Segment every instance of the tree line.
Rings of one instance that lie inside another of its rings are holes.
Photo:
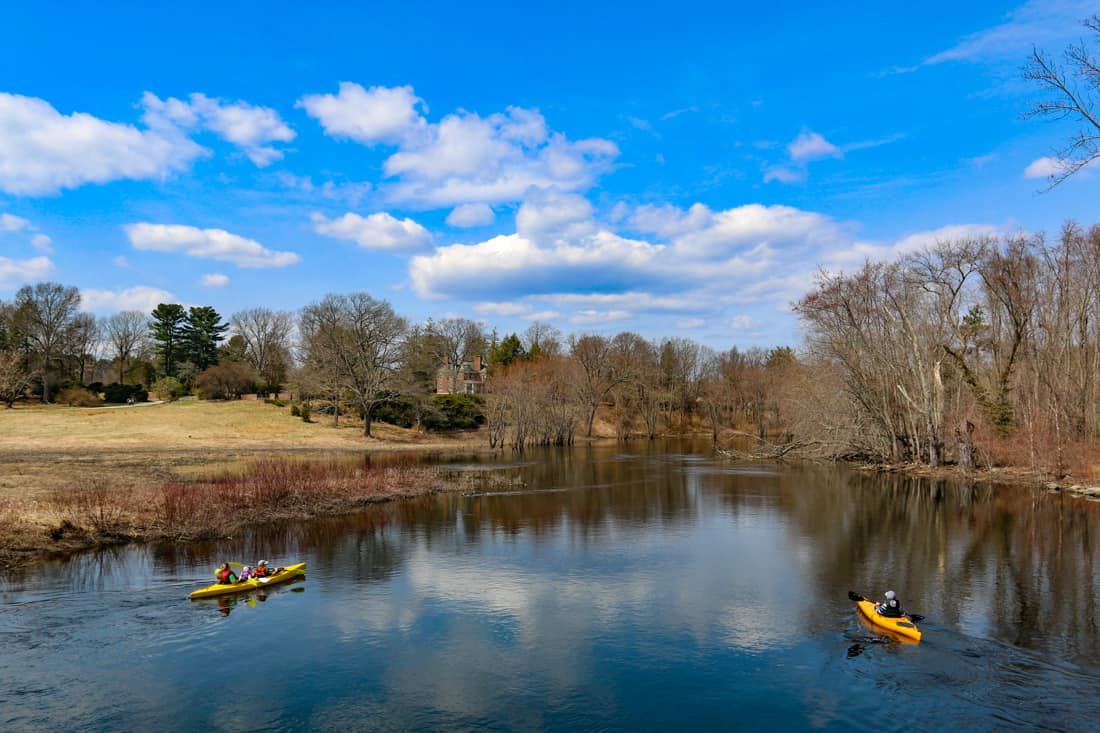
[[[376,420],[421,429],[484,426],[492,446],[569,445],[579,436],[655,437],[672,432],[708,432],[715,444],[727,445],[736,438],[764,445],[797,445],[822,457],[935,466],[1022,465],[1063,473],[1091,466],[1100,429],[1100,225],[1087,229],[1069,222],[1054,239],[1038,234],[948,240],[889,262],[869,261],[854,272],[821,273],[813,290],[793,305],[805,335],[799,348],[715,350],[683,337],[648,339],[635,333],[566,335],[543,322],[502,337],[475,321],[455,317],[414,324],[368,293],[331,294],[294,312],[256,308],[241,310],[225,320],[210,306],[159,305],[149,314],[123,311],[98,320],[80,311],[78,290],[54,283],[27,285],[0,307],[0,396],[9,407],[21,397],[52,401],[59,389],[137,385],[169,397],[194,391],[205,398],[294,391],[298,415],[360,420],[367,436]],[[444,365],[473,372],[475,357],[484,357],[488,375],[474,374],[474,395],[437,395],[437,374]]]
[[[499,334],[470,319],[450,318],[412,325],[386,302],[364,293],[332,294],[295,312],[247,308],[225,320],[213,307],[159,304],[150,314],[128,310],[98,319],[80,311],[79,291],[55,282],[21,287],[13,302],[0,304],[0,393],[8,407],[21,397],[51,402],[62,392],[129,396],[137,386],[169,399],[192,392],[204,397],[233,398],[247,392],[270,394],[289,388],[297,395],[296,411],[307,420],[318,413],[360,420],[367,436],[376,418],[408,427],[471,427],[488,422],[492,445],[570,444],[578,433],[590,437],[602,409],[617,436],[655,436],[667,430],[695,430],[704,419],[716,433],[721,425],[747,422],[763,435],[773,421],[765,387],[779,363],[795,360],[792,349],[716,352],[684,337],[649,340],[628,331],[611,337],[595,334],[564,335],[551,325],[534,323],[523,333]],[[476,356],[483,358],[489,375],[475,395],[437,395],[437,372],[446,365],[471,369]]]
[[[972,467],[978,462],[1042,467],[1059,474],[1085,469],[1097,460],[1094,447],[1100,435],[1100,225],[1087,229],[1069,222],[1052,242],[1041,234],[963,239],[942,243],[892,262],[868,262],[857,273],[822,274],[815,289],[795,306],[807,333],[804,361],[814,369],[815,381],[803,388],[791,422],[796,432],[824,442],[824,452],[890,462]]]

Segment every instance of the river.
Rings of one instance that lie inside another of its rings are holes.
[[[220,543],[122,548],[34,566],[0,581],[0,731],[707,730],[1097,729],[1100,719],[1100,504],[1042,491],[870,475],[841,467],[734,464],[712,456],[704,444],[671,443],[590,446],[450,462],[449,469],[515,478],[516,488],[475,490],[371,507],[356,516],[272,526]],[[190,602],[187,593],[210,582],[213,566],[224,559],[308,562],[306,579],[231,600]],[[907,609],[925,615],[921,645],[896,644],[860,622],[846,591],[875,596],[894,588]]]

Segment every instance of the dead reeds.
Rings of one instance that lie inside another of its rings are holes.
[[[370,466],[344,460],[316,461],[269,458],[251,463],[243,469],[225,472],[208,479],[189,482],[170,481],[149,489],[110,485],[104,480],[56,491],[48,502],[49,526],[39,533],[41,550],[60,549],[71,550],[132,540],[186,540],[227,536],[242,526],[287,519],[303,519],[347,513],[367,504],[434,493],[460,485],[435,467],[412,463],[382,466]]]

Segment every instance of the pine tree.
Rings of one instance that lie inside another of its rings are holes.
[[[179,363],[185,356],[184,343],[185,339],[184,332],[187,314],[182,305],[160,303],[151,313],[150,333],[156,345],[156,349],[164,376],[176,377]]]
[[[193,363],[197,371],[202,371],[218,363],[218,347],[230,325],[221,321],[221,317],[212,306],[200,306],[189,309],[184,327],[184,332],[189,360]]]
[[[490,357],[490,363],[495,365],[508,366],[514,362],[525,358],[526,356],[522,343],[516,334],[514,333],[507,336],[496,346],[491,350]]]

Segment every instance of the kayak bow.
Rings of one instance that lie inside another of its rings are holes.
[[[287,581],[305,574],[306,563],[299,563],[285,567],[281,572],[272,576],[261,578],[253,578],[233,584],[216,583],[193,592],[189,595],[192,600],[206,598],[255,590],[270,585]]]
[[[907,616],[897,618],[884,616],[878,613],[875,603],[861,596],[856,600],[857,594],[850,593],[850,597],[855,601],[858,609],[863,617],[870,623],[875,626],[888,631],[909,641],[920,642],[922,635],[921,631],[913,621]]]

